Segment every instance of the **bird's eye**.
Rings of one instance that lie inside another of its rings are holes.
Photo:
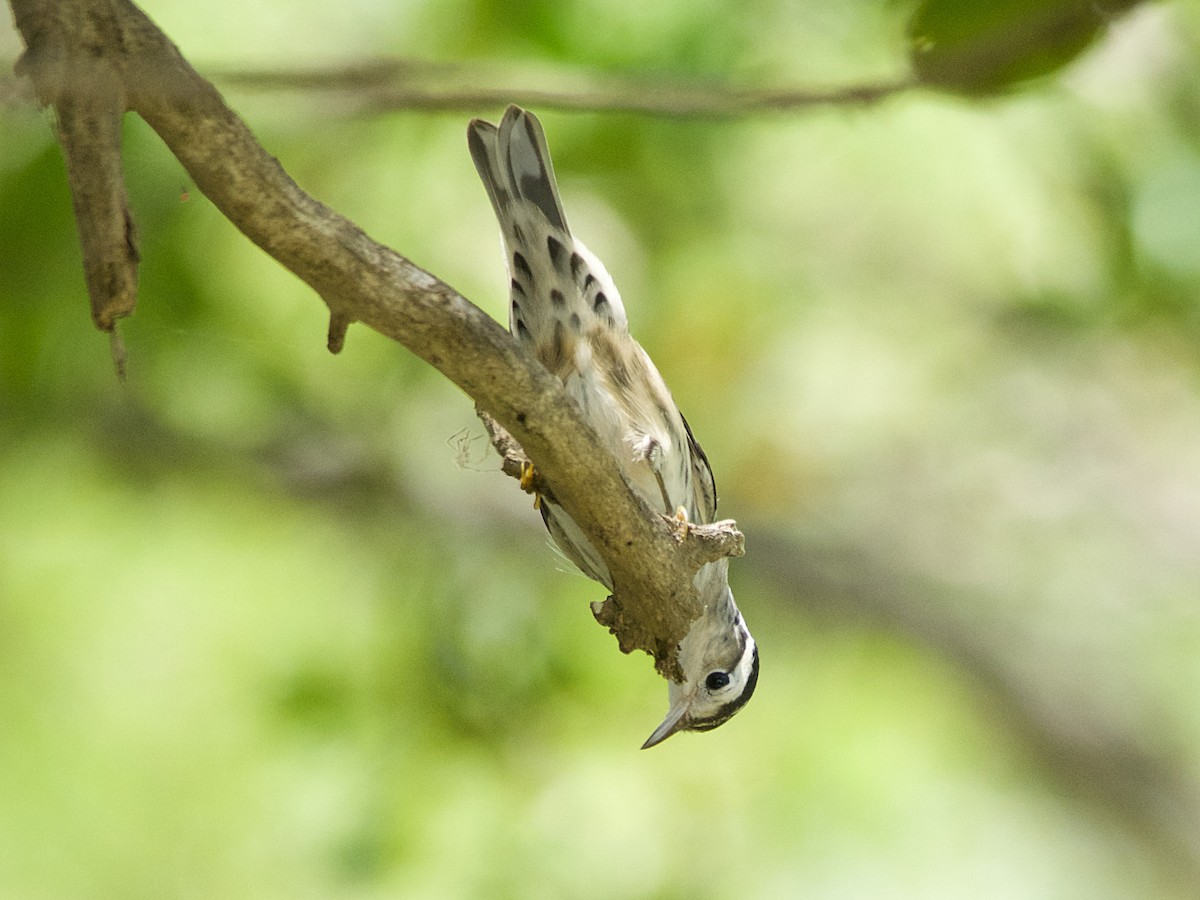
[[[706,688],[710,691],[717,691],[727,686],[730,682],[730,676],[725,672],[719,671],[715,671],[708,674],[705,682]]]

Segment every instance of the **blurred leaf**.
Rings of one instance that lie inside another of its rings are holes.
[[[1118,15],[1135,6],[1140,0],[1118,0],[1102,5],[1085,0],[998,0],[927,0],[919,6],[910,21],[908,31],[910,61],[922,83],[968,94],[994,92],[1055,71],[1074,60],[1104,32],[1108,24]]]

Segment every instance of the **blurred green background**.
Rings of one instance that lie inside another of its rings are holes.
[[[666,690],[645,656],[623,658],[586,606],[604,594],[553,554],[527,498],[499,471],[467,398],[401,348],[358,326],[338,358],[324,351],[326,312],[317,297],[233,230],[140,119],[126,117],[126,165],[144,260],[138,313],[123,324],[129,380],[114,378],[107,339],[91,327],[63,166],[47,117],[9,92],[0,109],[0,897],[1186,898],[1200,882],[1200,7],[1174,1],[1140,6],[1043,79],[997,93],[910,91],[871,108],[833,106],[717,122],[542,110],[569,218],[621,285],[635,333],[657,361],[713,461],[725,513],[746,530],[748,555],[732,565],[734,589],[763,651],[758,697],[726,728],[637,750],[666,709]],[[148,0],[143,6],[202,72],[302,68],[388,57],[483,61],[532,88],[560,86],[547,72],[724,79],[745,85],[855,85],[905,76],[915,3],[566,3]],[[360,113],[353,95],[237,89],[226,95],[302,186],[503,320],[506,282],[495,222],[466,150],[465,120],[494,110]],[[21,47],[7,17],[0,25],[0,60],[14,61]]]

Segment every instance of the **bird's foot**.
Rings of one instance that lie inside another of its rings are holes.
[[[532,486],[536,475],[535,467],[531,461],[525,460],[522,464],[521,473],[519,481],[521,488],[526,492],[532,492],[533,488]]]
[[[666,517],[673,530],[676,540],[680,542],[686,539],[692,528],[686,508],[682,506],[677,506],[672,516]]]
[[[537,477],[537,472],[532,462],[526,459],[522,464],[521,472],[519,482],[521,488],[527,493],[533,493],[535,498],[534,503],[534,509],[540,509],[541,503],[541,494],[537,492],[534,487],[534,483]]]

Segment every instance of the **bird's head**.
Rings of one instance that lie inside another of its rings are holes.
[[[693,623],[679,650],[679,662],[684,675],[683,683],[669,682],[669,710],[664,720],[643,745],[643,750],[653,747],[679,731],[706,731],[714,729],[729,720],[749,701],[756,688],[759,671],[759,658],[756,644],[735,604],[729,586],[721,579],[720,592],[715,602],[707,603],[703,612]]]

